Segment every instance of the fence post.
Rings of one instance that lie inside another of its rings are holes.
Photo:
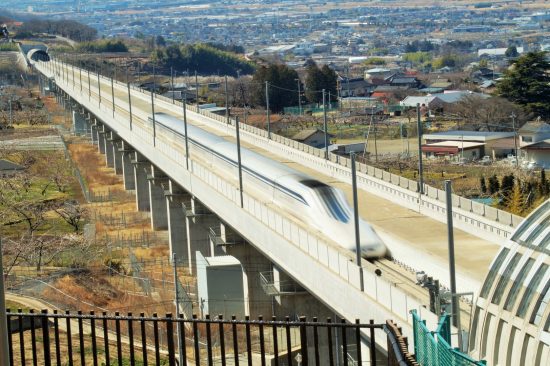
[[[41,312],[41,322],[43,342],[44,361],[44,365],[46,366],[50,366],[51,364],[50,341],[49,335],[48,312],[45,308]]]
[[[4,290],[4,275],[2,263],[2,255],[1,253],[2,241],[0,237],[0,352],[0,366],[9,366],[9,354],[8,339],[7,322],[7,318],[5,312],[4,312],[6,308]]]

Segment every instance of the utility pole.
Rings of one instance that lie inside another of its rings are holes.
[[[10,364],[9,347],[8,336],[7,321],[7,317],[5,312],[6,308],[5,296],[4,279],[4,275],[2,261],[2,241],[0,237],[0,366],[9,366]]]
[[[323,110],[323,115],[324,133],[325,153],[325,159],[328,160],[329,158],[329,153],[328,148],[329,144],[328,129],[327,117],[326,108],[325,89],[322,89]]]
[[[229,126],[230,121],[229,112],[229,105],[228,86],[228,79],[226,74],[225,77],[225,96],[226,114],[226,121]]]
[[[417,114],[418,144],[418,155],[419,163],[418,161],[419,175],[419,182],[418,180],[419,188],[419,192],[421,195],[424,194],[423,170],[422,159],[422,148],[421,150],[422,142],[422,128],[420,110],[420,105],[421,104],[417,103],[416,110]]]
[[[352,185],[354,217],[354,227],[356,250],[356,263],[360,270],[360,290],[364,292],[364,281],[361,262],[361,252],[360,237],[359,224],[358,201],[357,189],[356,168],[356,155],[353,151],[350,155],[351,161]]]
[[[180,311],[180,307],[179,300],[180,299],[179,292],[179,282],[177,270],[177,257],[175,252],[172,256],[173,269],[174,281],[175,299],[176,315],[176,319],[179,318]],[[183,340],[182,333],[182,325],[180,321],[177,321],[177,331],[179,358],[179,365],[184,365],[185,363],[183,352],[183,347],[185,347]]]
[[[172,100],[173,105],[175,103],[174,88],[174,80],[173,69],[171,65],[170,70],[171,82]]]
[[[374,105],[371,109],[371,121],[373,121],[374,134],[374,138],[375,156],[375,162],[378,163],[377,144],[377,125],[375,120],[374,119],[374,107],[375,109]]]
[[[460,315],[459,298],[457,297],[456,284],[455,262],[454,245],[453,220],[452,207],[452,191],[451,180],[445,180],[446,204],[447,218],[448,240],[449,270],[450,274],[450,282],[452,314],[453,325],[458,328],[458,341],[460,349],[462,349],[462,332],[460,324]]]
[[[301,95],[301,83],[299,78],[296,79],[298,86],[298,92],[299,110],[299,114],[301,117],[302,113]]]
[[[271,139],[270,122],[270,116],[269,97],[269,83],[267,80],[265,83],[266,104],[266,111],[267,127],[268,139]]]
[[[237,115],[235,118],[236,132],[237,148],[238,168],[239,184],[240,196],[240,200],[241,208],[245,207],[244,206],[243,193],[242,167],[241,154],[240,138],[239,123],[239,118]]]
[[[514,142],[516,161],[516,168],[519,167],[519,158],[518,153],[517,138],[517,134],[515,126],[515,120],[517,116],[516,116],[514,112],[513,111],[510,117],[512,120],[512,126],[514,134]]]
[[[198,75],[196,69],[195,71],[195,78],[196,96],[196,102],[198,108],[199,102],[199,90]]]
[[[91,70],[87,69],[88,81],[88,86],[89,96],[89,100],[91,100],[91,84],[90,71]]]

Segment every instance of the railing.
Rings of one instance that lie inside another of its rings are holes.
[[[304,316],[297,321],[273,319],[269,321],[261,319],[225,320],[220,316],[216,319],[199,319],[195,316],[191,319],[184,319],[181,314],[175,319],[170,313],[161,318],[155,314],[151,317],[115,314],[73,313],[43,312],[13,313],[7,310],[10,365],[41,364],[46,366],[67,364],[94,365],[165,365],[188,364],[201,365],[252,364],[295,365],[300,363],[304,365],[324,363],[348,365],[348,356],[360,365],[367,361],[371,365],[390,365],[386,360],[405,360],[409,357],[407,352],[398,347],[391,347],[387,358],[378,354],[375,349],[375,331],[380,330],[385,332],[389,344],[401,344],[394,323],[376,324],[371,320],[368,324],[339,322],[320,322],[315,318],[308,322]],[[363,333],[370,334],[369,340],[363,337]],[[398,362],[391,365],[406,365],[410,364]]]
[[[307,292],[299,284],[292,280],[275,281],[273,274],[273,272],[269,271],[267,272],[261,272],[259,273],[261,285],[264,290],[268,295],[272,296],[287,295],[302,294]]]
[[[425,366],[482,366],[486,365],[485,361],[475,361],[465,354],[451,347],[450,322],[450,316],[444,315],[441,320],[436,331],[434,332],[429,331],[425,324],[417,314],[416,311],[412,311],[414,338],[414,346],[416,358],[419,364]]]

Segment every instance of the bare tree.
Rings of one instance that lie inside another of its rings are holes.
[[[518,106],[503,98],[497,97],[487,99],[474,95],[463,97],[459,102],[448,108],[448,112],[455,115],[471,128],[476,129],[485,129],[489,131],[496,131],[510,129],[512,126],[511,114],[515,114],[517,123],[516,128],[520,126],[528,120],[529,116]]]
[[[3,210],[0,210],[0,223],[6,226],[15,225],[21,223],[26,223],[28,234],[32,236],[34,232],[44,224],[45,220],[45,215],[49,208],[49,204],[47,201],[38,199],[33,196],[31,188],[34,179],[26,174],[22,174],[15,177],[0,180],[0,206]]]
[[[72,180],[72,176],[70,175],[69,164],[62,155],[56,154],[51,154],[46,158],[47,160],[45,167],[46,173],[50,180],[57,188],[58,192],[65,193]]]
[[[87,210],[83,207],[76,201],[70,201],[65,203],[60,207],[53,210],[68,224],[74,229],[74,232],[78,232],[80,228],[80,223],[86,217]]]

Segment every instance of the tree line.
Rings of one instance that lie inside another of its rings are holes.
[[[177,71],[184,72],[188,70],[197,72],[203,74],[222,74],[236,76],[239,74],[252,74],[255,69],[253,64],[230,52],[224,51],[207,44],[193,44],[191,45],[170,45],[166,47],[156,48],[151,55],[151,60],[157,65],[166,68],[172,68]]]
[[[17,31],[16,38],[26,38],[38,33],[43,33],[59,35],[80,42],[93,40],[97,38],[97,30],[93,28],[73,20],[53,20],[31,19],[24,22],[22,26]]]
[[[91,41],[79,43],[76,49],[80,52],[102,53],[107,52],[128,52],[128,48],[124,42],[120,40],[98,40],[96,41]]]
[[[324,88],[326,93],[336,97],[337,81],[337,76],[335,72],[326,65],[320,68],[313,61],[309,61],[306,69],[305,82],[302,82],[296,71],[283,64],[273,64],[259,67],[253,76],[253,84],[252,102],[256,105],[266,107],[266,91],[265,84],[268,82],[269,107],[271,111],[276,112],[282,111],[284,107],[297,106],[300,101],[299,99],[298,88],[303,94],[302,103],[306,102],[313,103],[321,103],[323,99],[322,91]],[[326,97],[326,102],[329,102],[328,97]]]
[[[500,179],[495,175],[486,178],[482,176],[480,179],[480,189],[483,194],[498,198],[498,206],[506,209],[510,212],[517,215],[522,215],[527,214],[550,196],[550,181],[547,179],[545,170],[542,169],[539,176],[521,179],[513,174],[509,174],[504,176]]]

